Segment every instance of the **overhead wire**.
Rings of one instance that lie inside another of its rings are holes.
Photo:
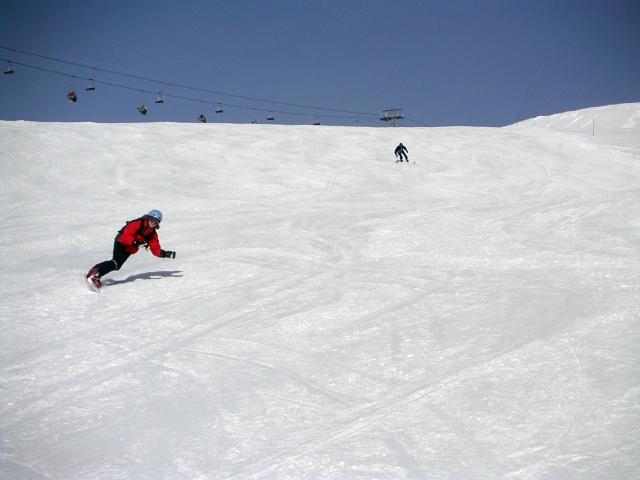
[[[156,94],[161,93],[164,97],[200,103],[215,105],[219,104],[220,102],[210,100],[179,95],[163,92],[154,91],[113,82],[101,80],[95,78],[77,75],[48,68],[8,59],[0,57],[1,61],[9,62],[14,65],[17,65],[57,75],[80,80],[91,81],[95,84],[119,88],[146,94]],[[297,112],[264,108],[233,104],[226,102],[223,104],[228,107],[252,111],[276,113],[286,115],[308,117],[312,116],[324,118],[362,120],[368,119],[371,120],[375,118],[363,115],[357,116],[335,115],[323,114],[319,113]]]
[[[215,95],[219,97],[228,97],[246,100],[254,102],[260,102],[316,111],[315,113],[287,111],[233,104],[225,101],[223,105],[233,108],[261,112],[267,112],[293,116],[357,120],[379,120],[380,118],[377,114],[310,105],[292,103],[269,99],[235,94],[192,86],[175,82],[171,82],[90,65],[0,45],[0,49],[16,53],[90,70],[94,73],[99,72],[150,83],[160,84],[163,88],[160,92],[109,81],[96,79],[95,75],[91,77],[80,76],[40,66],[5,58],[0,58],[2,61],[53,74],[85,80],[97,84],[148,94],[160,94],[165,97],[206,104],[221,104],[221,102],[164,92],[167,86],[182,89]],[[404,117],[405,120],[420,126],[432,127],[432,125],[416,120]],[[318,113],[317,111],[330,112],[335,114]]]
[[[118,71],[80,63],[27,51],[0,45],[0,49],[61,63],[96,71],[152,83],[211,94],[216,95],[266,103],[273,105],[280,105],[304,109],[342,113],[366,117],[375,117],[377,120],[377,114],[369,112],[361,112],[309,105],[298,104],[270,99],[240,95],[192,86],[174,82],[170,82]],[[12,61],[15,65],[19,62]]]
[[[433,125],[429,124],[416,120],[405,117],[403,119],[410,122],[421,126],[428,127],[433,127]]]

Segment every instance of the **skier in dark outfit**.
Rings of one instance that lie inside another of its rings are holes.
[[[171,251],[163,250],[160,245],[157,230],[162,219],[162,213],[157,210],[151,210],[148,214],[127,223],[118,233],[114,240],[113,258],[102,262],[93,266],[86,276],[88,282],[96,288],[101,288],[101,277],[109,273],[114,270],[119,270],[130,255],[137,253],[140,245],[143,245],[151,250],[152,254],[161,258],[175,258],[175,252]]]
[[[406,147],[401,143],[396,147],[396,148],[394,152],[395,156],[400,159],[397,161],[402,162],[403,160],[403,156],[408,163],[408,157],[407,155],[408,151]]]

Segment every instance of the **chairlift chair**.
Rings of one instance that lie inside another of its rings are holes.
[[[67,98],[70,102],[75,103],[78,101],[78,98],[76,93],[75,90],[71,89],[67,94]]]
[[[89,86],[86,88],[84,89],[87,91],[94,91],[96,90],[95,83],[94,79],[89,79]]]
[[[14,74],[15,71],[11,62],[8,62],[6,69],[4,70],[4,74],[8,75],[10,74]]]
[[[144,104],[137,107],[138,112],[143,115],[147,115],[148,111],[148,110]]]
[[[273,112],[270,111],[267,115],[266,120],[269,121],[273,121],[274,119],[274,117]]]
[[[156,100],[155,101],[156,104],[163,104],[164,102],[164,96],[162,92],[160,92]]]
[[[215,113],[223,113],[223,107],[222,103],[218,103],[216,108]]]
[[[202,123],[207,123],[207,119],[204,114],[200,114],[198,118],[198,120]]]

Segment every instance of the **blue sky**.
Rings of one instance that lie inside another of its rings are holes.
[[[267,112],[273,111],[274,123],[385,126],[377,118],[385,108],[404,108],[405,126],[473,125],[496,126],[513,123],[518,119],[600,105],[640,101],[640,2],[633,0],[440,1],[322,0],[146,1],[55,1],[3,0],[0,4],[0,47],[0,58],[13,61],[14,75],[0,75],[0,120],[123,122],[158,121],[192,122],[203,112],[210,122],[266,123]],[[76,104],[67,101],[66,92],[75,88],[80,98]],[[98,81],[96,92],[84,91],[91,76]],[[18,50],[77,64],[73,65],[5,49]],[[143,118],[135,109],[144,102],[150,113]],[[155,104],[157,94],[144,92],[165,92],[165,104]],[[215,114],[217,102],[223,103],[224,114]],[[130,76],[158,81],[144,81]]]

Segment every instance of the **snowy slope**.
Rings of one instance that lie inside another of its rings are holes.
[[[640,150],[640,110],[637,103],[609,105],[562,113],[554,115],[537,117],[521,122],[522,126],[543,128],[566,132],[589,137],[592,142],[604,144],[610,147],[634,151]]]
[[[0,479],[627,479],[640,477],[640,197],[639,128],[613,124],[610,136],[596,137],[525,124],[503,128],[353,128],[196,124],[73,124],[0,122],[2,294],[0,356]],[[166,215],[159,235],[164,248],[178,251],[176,260],[160,260],[143,251],[130,259],[99,294],[88,292],[81,279],[92,264],[110,258],[113,237],[122,224],[154,207]],[[394,164],[393,149],[400,140],[408,146],[411,164]],[[625,117],[636,105],[610,109]]]
[[[523,125],[557,129],[558,130],[579,132],[585,131],[593,134],[592,123],[594,119],[597,121],[598,129],[603,128],[609,131],[615,131],[619,130],[623,133],[637,132],[640,131],[640,110],[635,102],[627,104],[609,105],[562,113],[554,115],[536,117],[522,122]]]

